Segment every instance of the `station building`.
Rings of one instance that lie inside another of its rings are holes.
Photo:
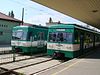
[[[60,22],[61,21],[55,22],[54,23],[51,17],[49,19],[49,22],[46,22],[46,26],[49,27],[53,25],[57,25],[56,24],[58,25],[59,24],[65,24]]]
[[[20,25],[21,21],[17,19],[11,17],[0,12],[0,45],[10,45],[11,40],[12,28],[15,26]]]

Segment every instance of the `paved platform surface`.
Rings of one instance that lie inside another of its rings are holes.
[[[89,55],[82,58],[76,58],[67,62],[64,63],[58,66],[53,68],[40,73],[35,74],[38,75],[100,75],[100,47],[99,49],[93,52],[92,51],[90,55],[89,53]]]

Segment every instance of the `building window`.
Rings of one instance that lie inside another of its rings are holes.
[[[8,27],[8,25],[4,25],[4,27]]]
[[[3,23],[2,26],[3,28]]]
[[[0,31],[0,35],[3,35],[3,33],[4,32]]]
[[[0,24],[0,27],[6,27],[7,29],[8,25]]]

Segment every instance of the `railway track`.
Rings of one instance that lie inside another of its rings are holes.
[[[2,73],[2,72],[0,73],[4,75],[8,74],[8,75],[12,73],[16,75],[22,74],[22,73],[26,75],[34,74],[45,70],[51,68],[60,64],[62,63],[58,60],[55,60],[47,56],[41,56],[43,57],[39,57],[32,59],[25,60],[12,63],[5,64],[0,66],[0,67],[2,70],[6,70],[6,71]]]
[[[44,56],[47,55],[42,53],[40,54],[36,54],[32,56],[24,55],[19,54],[15,54],[15,62],[26,60],[31,59],[38,57]],[[13,63],[13,54],[3,54],[5,55],[0,55],[0,65],[9,63]]]
[[[1,59],[5,59],[12,58],[13,57],[13,53],[8,53],[10,54],[4,54],[0,55],[0,61]],[[14,55],[17,57],[18,56],[22,56],[19,54]]]
[[[5,55],[0,55],[0,65],[13,62],[13,54],[3,54]],[[16,54],[15,58],[16,56],[16,61],[18,61],[24,59],[29,58],[29,56],[22,56],[18,54]]]
[[[13,62],[13,54],[12,53],[10,54],[4,54],[0,55],[0,75],[18,75],[23,73],[24,74],[34,74],[45,70],[53,67],[62,63],[57,60],[55,60],[49,57],[45,54],[38,54],[31,56],[24,55],[24,56],[20,54],[15,54],[16,60],[17,61]],[[36,67],[41,67],[41,66],[43,67],[39,69]],[[32,71],[30,70],[34,69],[34,71]],[[30,72],[26,72],[29,70]],[[22,69],[22,73],[21,71]]]
[[[10,47],[0,47],[0,55],[5,54],[13,53],[12,52],[12,48]]]
[[[57,60],[50,60],[48,61],[34,65],[33,65],[26,67],[14,70],[12,71],[19,73],[20,74],[21,73],[25,75],[33,75],[37,73],[41,72],[54,67],[61,64],[62,63]]]
[[[7,72],[12,73],[10,72],[17,73],[12,71],[14,70],[26,67],[33,65],[39,64],[45,62],[52,60],[52,59],[45,56],[43,57],[39,57],[32,59],[25,60],[12,63],[5,64],[0,66],[1,69],[5,71],[3,73],[1,72],[2,74],[9,73]],[[13,66],[12,67],[12,65],[13,65]]]

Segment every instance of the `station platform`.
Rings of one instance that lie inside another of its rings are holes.
[[[75,58],[58,66],[54,67],[51,69],[44,71],[40,73],[35,74],[38,75],[100,75],[100,48],[96,49],[95,51],[91,52],[87,55],[85,57]]]

